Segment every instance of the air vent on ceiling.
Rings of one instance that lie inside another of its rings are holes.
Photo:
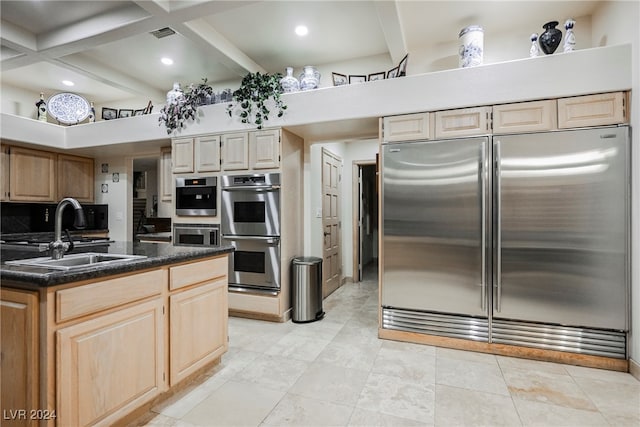
[[[176,33],[174,30],[169,27],[165,27],[151,32],[150,34],[154,35],[155,37],[159,39],[172,35]]]

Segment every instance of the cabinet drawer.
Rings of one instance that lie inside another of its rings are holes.
[[[159,295],[166,286],[167,280],[166,270],[155,270],[146,272],[93,283],[81,286],[56,291],[56,321],[61,322],[122,305],[155,295]]]
[[[555,100],[546,100],[542,101],[537,101],[493,106],[493,133],[498,134],[543,131],[552,130],[557,128],[557,105]]]
[[[490,120],[491,107],[478,107],[476,108],[470,108],[435,112],[435,136],[437,139],[463,136],[468,136],[481,135],[491,133],[489,128]]]
[[[626,105],[626,94],[622,92],[611,93],[558,99],[558,124],[560,129],[580,127],[608,125],[625,123],[629,120]]]
[[[428,139],[432,138],[432,126],[430,122],[432,115],[428,113],[418,113],[398,116],[384,117],[383,122],[383,142],[394,142],[414,140]]]
[[[228,271],[228,267],[227,256],[222,256],[217,258],[176,266],[170,268],[170,290],[178,289],[183,287],[213,279],[227,275]]]
[[[280,307],[279,298],[276,297],[262,296],[250,294],[244,294],[232,292],[229,292],[228,297],[228,302],[229,310],[235,310],[243,312],[264,314],[271,315],[280,315]]]

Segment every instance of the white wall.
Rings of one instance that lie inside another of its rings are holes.
[[[318,218],[316,214],[322,206],[322,151],[323,147],[343,159],[341,186],[341,204],[340,209],[342,225],[341,233],[342,243],[341,247],[342,253],[343,277],[353,277],[353,230],[352,219],[353,215],[352,196],[352,162],[365,160],[374,161],[378,151],[379,143],[377,139],[368,140],[337,141],[319,141],[308,145],[310,150],[305,150],[304,167],[310,173],[305,175],[305,220],[304,229],[305,255],[322,257],[323,239],[322,218]]]
[[[640,148],[640,84],[640,30],[638,24],[640,20],[640,1],[608,1],[602,3],[592,21],[593,46],[604,46],[632,42],[632,98],[630,103],[632,133],[632,231],[631,235],[632,245],[631,302],[632,312],[630,342],[630,357],[640,366]]]
[[[111,239],[118,241],[127,241],[129,235],[127,231],[130,226],[130,220],[127,214],[127,193],[131,198],[132,192],[132,180],[131,169],[127,164],[128,159],[124,157],[112,157],[108,158],[95,158],[95,202],[98,204],[108,204],[109,235]],[[108,185],[108,192],[103,194],[102,190],[102,184]],[[108,165],[108,172],[102,172],[102,164]],[[118,182],[113,182],[113,174],[118,173]]]

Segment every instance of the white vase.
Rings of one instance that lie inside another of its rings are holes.
[[[280,80],[280,84],[284,92],[285,93],[289,93],[296,92],[300,90],[300,84],[298,80],[293,75],[293,67],[286,67],[286,75]]]
[[[538,34],[537,33],[533,33],[530,37],[531,44],[529,56],[531,57],[535,57],[539,56],[538,38]]]
[[[300,89],[303,91],[315,89],[319,86],[321,76],[314,66],[303,66],[303,72],[300,76],[299,81],[300,79]]]
[[[570,52],[574,50],[576,42],[575,37],[573,30],[576,21],[570,18],[566,20],[564,26],[566,31],[564,44],[563,49],[564,52]]]
[[[484,31],[482,27],[477,25],[472,25],[461,30],[459,34],[459,66],[464,68],[482,65],[483,61],[483,37]]]
[[[167,92],[167,96],[166,100],[168,106],[170,104],[174,104],[178,103],[178,101],[184,97],[184,95],[179,83],[175,82],[173,85],[173,89]]]
[[[88,118],[88,120],[90,123],[94,123],[96,119],[95,112],[95,110],[93,102],[91,102],[90,105],[90,110]]]

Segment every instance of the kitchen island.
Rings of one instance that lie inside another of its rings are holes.
[[[227,246],[204,248],[176,247],[170,244],[115,242],[90,251],[113,255],[134,255],[134,259],[65,270],[51,270],[40,267],[7,264],[4,253],[0,268],[2,332],[1,352],[3,425],[111,425],[133,419],[218,362],[228,347],[227,321],[228,317],[227,287],[228,255],[234,248]]]

